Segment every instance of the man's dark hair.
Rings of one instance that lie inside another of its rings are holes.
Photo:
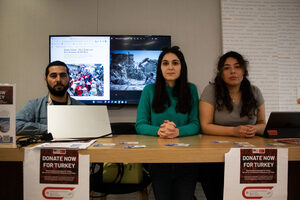
[[[178,45],[170,48],[163,48],[158,60],[157,67],[157,73],[156,78],[154,98],[152,104],[152,106],[156,113],[163,113],[166,108],[170,106],[170,100],[167,94],[166,89],[166,84],[161,69],[161,64],[164,56],[168,53],[172,53],[176,55],[180,61],[181,67],[180,75],[176,81],[173,90],[173,96],[178,98],[178,102],[176,106],[176,112],[186,113],[190,111],[191,107],[191,96],[190,89],[188,84],[187,71],[187,66],[184,57],[183,53],[180,51]]]
[[[69,69],[65,63],[61,61],[55,61],[50,63],[49,63],[47,67],[46,68],[45,73],[45,77],[47,77],[49,73],[49,68],[53,66],[64,66],[66,69],[66,71],[69,77]]]

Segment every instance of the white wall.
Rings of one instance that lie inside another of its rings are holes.
[[[49,61],[48,38],[50,34],[88,34],[92,35],[101,34],[145,34],[172,35],[172,45],[179,45],[184,54],[188,65],[189,73],[189,81],[194,83],[198,86],[199,95],[207,83],[212,79],[217,60],[221,53],[221,29],[220,0],[97,0],[0,0],[0,83],[17,83],[17,110],[21,109],[29,99],[35,98],[46,94],[47,90],[44,81],[44,70]],[[110,121],[115,122],[135,122],[136,112],[136,107],[124,107],[119,109],[110,110]]]
[[[265,102],[266,114],[267,120],[271,112],[276,111],[300,111],[300,103],[297,102],[300,97],[300,5],[300,0],[272,0],[256,1],[234,0],[223,0],[221,4],[222,12],[223,51],[226,52],[232,49],[242,54],[249,62],[249,76],[251,83],[259,87],[262,92]]]

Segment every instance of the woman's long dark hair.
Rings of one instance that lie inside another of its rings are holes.
[[[187,74],[187,66],[185,61],[184,56],[177,46],[169,48],[163,48],[158,60],[157,66],[157,70],[155,88],[154,98],[152,104],[152,106],[156,113],[160,113],[164,112],[166,108],[170,106],[170,100],[166,91],[166,83],[161,70],[161,66],[163,58],[167,53],[172,53],[176,55],[180,61],[181,65],[180,77],[176,80],[175,85],[173,89],[173,96],[178,98],[178,102],[176,106],[176,112],[186,113],[190,111],[191,107],[191,95],[190,90],[188,85]]]
[[[215,91],[216,105],[216,109],[219,111],[226,107],[229,112],[232,112],[233,108],[233,106],[229,92],[225,82],[224,81],[222,77],[223,70],[224,64],[225,63],[227,58],[233,58],[237,60],[240,66],[244,71],[244,75],[240,88],[241,93],[242,107],[240,115],[240,117],[247,116],[251,118],[256,115],[257,106],[257,102],[255,98],[253,93],[251,84],[249,80],[247,79],[248,73],[248,61],[243,58],[243,56],[236,52],[232,51],[230,51],[220,57],[217,68],[218,72],[215,78]]]

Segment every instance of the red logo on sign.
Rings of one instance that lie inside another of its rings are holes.
[[[64,155],[66,154],[66,149],[53,149],[53,154],[57,154]]]
[[[272,196],[272,192],[273,186],[265,186],[263,187],[245,187],[242,192],[242,196],[246,199],[262,199],[264,197],[270,197]]]
[[[46,199],[63,199],[65,197],[72,196],[72,194],[69,194],[67,193],[75,189],[73,188],[75,187],[45,187],[42,192],[43,197]]]
[[[267,130],[268,134],[274,136],[278,135],[278,131],[276,130]]]
[[[252,149],[252,152],[258,154],[265,154],[265,149]]]

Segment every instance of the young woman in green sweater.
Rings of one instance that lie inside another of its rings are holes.
[[[187,78],[187,66],[183,55],[177,46],[170,48],[164,48],[158,59],[156,79],[155,84],[147,85],[143,90],[137,111],[136,130],[138,134],[157,136],[163,138],[173,138],[198,134],[200,130],[200,125],[198,115],[198,108],[199,98],[196,86],[192,83],[188,83]],[[195,188],[197,180],[198,169],[196,164],[170,163],[172,164],[149,164],[149,171],[153,186],[155,198],[158,200],[192,200],[194,195]]]

